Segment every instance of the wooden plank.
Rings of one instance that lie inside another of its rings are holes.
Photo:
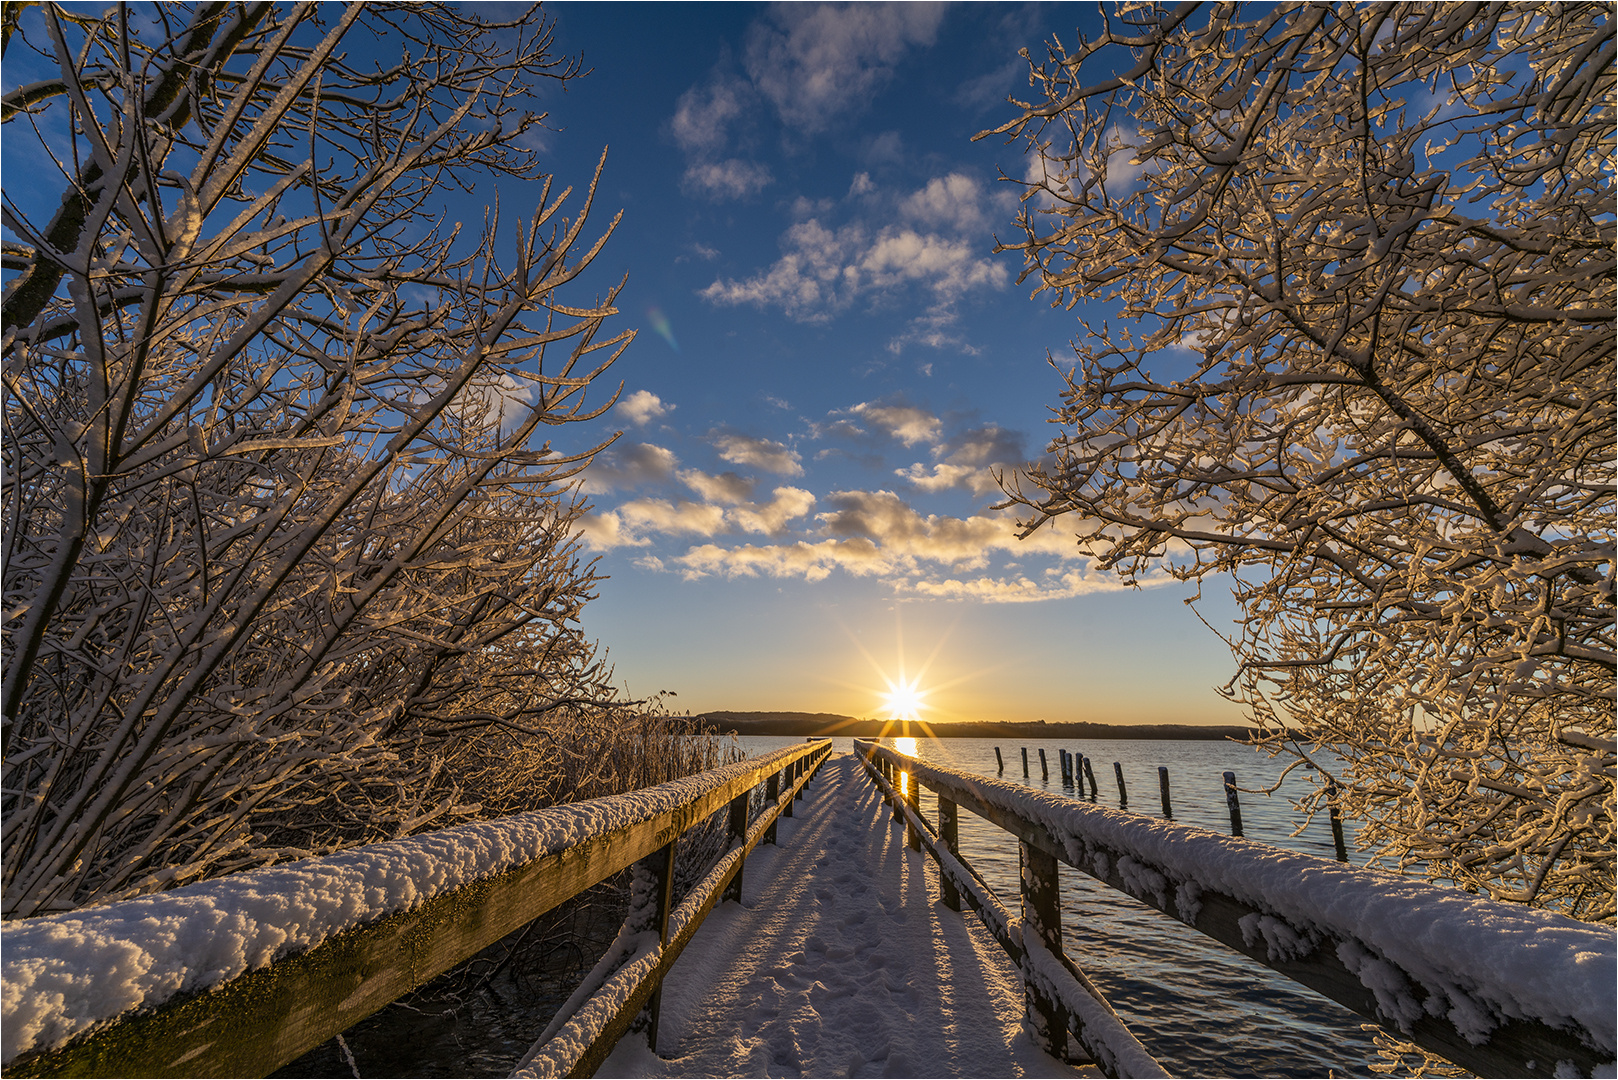
[[[1191,928],[1378,1023],[1394,1037],[1413,1042],[1481,1076],[1551,1077],[1560,1061],[1570,1061],[1586,1076],[1611,1059],[1586,1045],[1574,1034],[1534,1020],[1506,1019],[1492,1033],[1487,1043],[1476,1047],[1467,1041],[1448,1020],[1424,1014],[1405,1032],[1378,1014],[1375,996],[1339,959],[1336,947],[1346,939],[1325,933],[1313,953],[1300,958],[1272,962],[1262,938],[1254,945],[1246,945],[1238,920],[1264,911],[1232,897],[1206,889],[1200,893],[1200,910]],[[1074,866],[1063,843],[1041,826],[980,798],[969,778],[956,778],[930,766],[923,782],[940,794],[1003,829],[1021,842]],[[1129,854],[1086,837],[1084,841],[1107,856],[1109,875],[1100,878],[1089,865],[1076,868],[1176,919],[1178,914],[1149,893],[1133,891],[1117,871],[1119,860]],[[878,748],[878,754],[896,753],[886,748]]]
[[[773,831],[785,804],[790,803],[830,753],[829,739],[813,750],[817,755],[809,772],[773,804],[767,802],[759,817],[750,828],[744,841],[742,855],[729,871],[721,871],[717,881],[705,881],[693,891],[705,892],[704,898],[676,935],[665,940],[656,966],[632,990],[623,1005],[565,1072],[570,1077],[592,1077],[651,998],[660,992],[661,983],[716,903],[728,892],[730,880],[739,873],[747,855]]]
[[[304,953],[290,955],[209,990],[179,996],[53,1050],[20,1055],[5,1068],[7,1076],[264,1076],[572,897],[669,843],[769,775],[779,776],[780,758],[770,760],[665,812],[432,899],[411,910],[342,931]],[[799,755],[823,753],[825,747],[805,746]]]

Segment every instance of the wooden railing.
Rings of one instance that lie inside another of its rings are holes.
[[[939,865],[944,904],[957,909],[963,895],[1018,962],[1017,944],[1038,940],[1077,984],[1086,980],[1063,952],[1057,893],[1057,863],[1066,863],[1378,1023],[1388,1031],[1482,1076],[1594,1075],[1611,1064],[1618,1039],[1614,986],[1617,957],[1612,930],[1374,870],[1356,867],[937,766],[871,741],[857,740],[856,752],[906,825],[910,845],[929,849]],[[1055,993],[1048,981],[1028,988],[1030,1018],[1057,1046],[1068,1032],[1112,1075],[1146,1075],[1120,1055],[1113,1017],[1091,1032],[1097,1010],[1069,990]],[[1018,935],[1013,917],[959,854],[958,808],[964,808],[1017,837],[1022,853],[1022,933]],[[921,817],[918,791],[924,785],[938,797],[937,828]]]
[[[635,868],[630,919],[616,946],[525,1059],[527,1075],[590,1075],[648,1005],[643,1022],[655,1045],[658,986],[702,919],[722,896],[738,896],[745,857],[759,841],[773,841],[776,824],[830,752],[829,739],[786,749],[657,787],[466,826],[229,877],[130,901],[5,925],[6,1076],[264,1076],[591,886],[627,868]],[[685,832],[728,806],[732,847],[676,910],[670,911],[675,844]],[[245,897],[258,905],[285,894],[285,923],[242,924]],[[749,796],[764,785],[764,811],[749,823]],[[192,958],[154,955],[187,941]],[[113,985],[126,988],[111,1015],[107,1002]],[[232,935],[219,947],[209,940],[212,926]],[[379,903],[374,893],[386,881],[390,893]]]

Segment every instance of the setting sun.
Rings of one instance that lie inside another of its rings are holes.
[[[911,721],[919,720],[919,711],[924,707],[923,702],[926,692],[919,689],[916,681],[907,683],[902,677],[896,682],[889,681],[889,689],[883,696],[883,707],[892,719]]]

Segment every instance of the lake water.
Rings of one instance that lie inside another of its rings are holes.
[[[1165,915],[1064,865],[1061,869],[1065,949],[1091,977],[1136,1036],[1171,1074],[1219,1077],[1300,1076],[1369,1076],[1377,1053],[1360,1017]],[[884,742],[944,766],[1071,795],[1061,782],[1058,748],[1092,758],[1102,804],[1119,805],[1113,763],[1122,765],[1132,811],[1160,815],[1158,766],[1168,767],[1175,820],[1224,832],[1230,831],[1221,774],[1233,770],[1240,788],[1267,788],[1286,765],[1232,742],[1117,740],[1001,741],[980,739],[888,740]],[[1243,792],[1240,797],[1245,838],[1330,858],[1335,857],[1330,828],[1324,813],[1300,832],[1292,800],[1309,790],[1308,774],[1296,769],[1273,796]],[[958,820],[961,851],[1013,911],[1020,895],[1017,846],[1012,836],[962,809]],[[748,736],[737,741],[750,756],[803,740],[788,737]],[[923,788],[922,813],[936,823],[936,800]],[[1028,748],[1030,776],[1023,779],[1020,748]],[[1049,779],[1042,779],[1038,750],[1047,754]],[[1004,757],[1005,772],[996,771],[995,745]],[[851,739],[836,739],[837,750],[852,750]],[[1346,822],[1352,859],[1352,825]]]

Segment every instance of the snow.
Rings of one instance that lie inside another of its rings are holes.
[[[939,900],[937,871],[929,856],[905,847],[903,822],[895,822],[852,755],[842,754],[824,764],[795,817],[778,822],[778,846],[760,845],[748,859],[741,904],[722,903],[711,912],[663,983],[659,1055],[634,1033],[622,1039],[597,1074],[601,1076],[1095,1076],[1058,1061],[1041,1051],[1023,1029],[1023,995],[1017,969],[973,913],[949,911]]]
[[[1478,1045],[1503,1018],[1537,1019],[1560,1029],[1576,1024],[1599,1052],[1613,1054],[1618,1013],[1618,952],[1610,929],[1392,874],[1349,866],[1143,815],[1134,814],[912,760],[906,764],[922,777],[967,784],[982,801],[1043,825],[1066,845],[1069,861],[1104,876],[1114,858],[1121,876],[1145,897],[1158,901],[1172,894],[1178,917],[1194,927],[1204,892],[1222,893],[1258,909],[1259,915],[1241,928],[1251,944],[1261,939],[1276,960],[1307,951],[1309,942],[1336,939],[1338,955],[1374,994],[1389,1019],[1404,1026],[1423,1012],[1448,1016],[1466,1038]]]
[[[476,823],[208,881],[162,893],[73,912],[4,923],[0,985],[0,1042],[5,1063],[36,1047],[53,1048],[133,1010],[154,1007],[178,993],[214,987],[283,956],[311,949],[337,932],[413,908],[465,886],[683,805],[705,792],[802,749],[794,747],[648,789]]]
[[[1066,964],[1033,935],[1023,934],[1021,921],[1015,921],[987,887],[973,877],[942,845],[933,842],[924,822],[910,805],[901,803],[901,808],[909,824],[921,834],[946,873],[953,877],[958,888],[974,896],[994,935],[1008,939],[1014,952],[1020,954],[1023,978],[1039,988],[1048,999],[1060,1002],[1079,1021],[1080,1041],[1110,1076],[1159,1077],[1167,1075],[1116,1015],[1098,991],[1070,960]],[[1149,870],[1141,869],[1142,880],[1149,886],[1163,879]],[[896,795],[889,783],[878,775],[876,782],[891,798]]]

